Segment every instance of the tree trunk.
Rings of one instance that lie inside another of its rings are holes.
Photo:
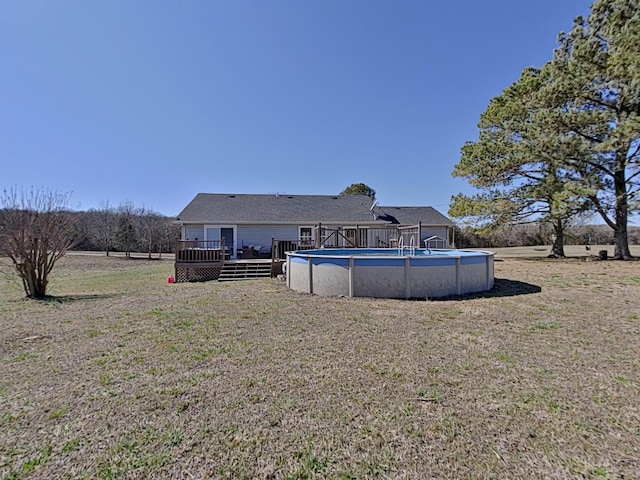
[[[633,258],[630,252],[626,225],[623,227],[614,229],[614,254],[613,258],[616,259],[629,260]]]
[[[39,299],[45,298],[46,296],[46,279],[39,279],[37,280],[36,281],[36,287],[32,295],[32,298]]]
[[[22,278],[24,287],[25,293],[28,298],[36,298],[34,292],[36,288],[35,277],[35,270],[31,269],[30,263],[27,259],[25,262],[19,266],[19,273]]]
[[[34,299],[41,299],[46,297],[47,277],[47,272],[39,272],[37,266],[30,260],[25,260],[24,263],[17,265],[17,269],[19,274],[22,279],[26,297]]]
[[[625,171],[623,162],[620,168],[614,173],[614,185],[616,198],[615,215],[614,242],[614,259],[628,260],[633,258],[630,252],[627,233],[628,229],[628,199],[626,190],[627,186]]]
[[[564,248],[564,229],[563,225],[562,220],[558,219],[553,224],[554,235],[552,247],[551,252],[551,256],[556,257],[563,258],[565,257]]]

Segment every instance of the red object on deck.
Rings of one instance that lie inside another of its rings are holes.
[[[175,283],[175,278],[173,276],[169,276],[167,280],[168,283],[171,284]]]

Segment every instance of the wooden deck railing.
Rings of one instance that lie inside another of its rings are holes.
[[[323,227],[321,231],[323,236],[319,236],[316,230],[316,239],[300,239],[292,240],[272,239],[272,260],[281,260],[286,258],[285,252],[323,248],[397,248],[398,240],[402,235],[398,228],[394,227],[390,228],[362,228],[358,227],[351,229],[332,229]]]
[[[176,263],[194,263],[223,262],[230,254],[224,243],[224,239],[220,240],[177,240],[175,247],[175,255]],[[221,254],[225,251],[225,255]]]
[[[290,240],[272,239],[271,256],[272,260],[282,260],[286,258],[285,252],[297,250],[308,250],[317,248],[314,242],[310,240]]]
[[[397,244],[399,238],[401,234],[397,227],[385,227],[381,228],[356,226],[352,228],[332,228],[323,226],[319,224],[316,229],[317,248],[394,248]]]

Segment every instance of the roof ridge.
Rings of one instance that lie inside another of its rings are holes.
[[[200,192],[196,195],[204,195],[227,196],[257,196],[280,197],[325,197],[329,198],[342,197],[348,198],[349,197],[369,197],[363,194],[355,195],[326,194],[299,194],[277,193],[259,193],[255,194],[241,193],[218,193]]]

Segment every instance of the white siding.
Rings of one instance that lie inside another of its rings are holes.
[[[193,240],[197,239],[200,240],[204,240],[204,229],[202,224],[198,226],[185,226],[185,235],[183,240]]]
[[[292,226],[244,225],[237,228],[237,242],[238,248],[246,247],[251,245],[256,246],[271,247],[272,238],[279,240],[296,240],[298,236],[298,226]]]

